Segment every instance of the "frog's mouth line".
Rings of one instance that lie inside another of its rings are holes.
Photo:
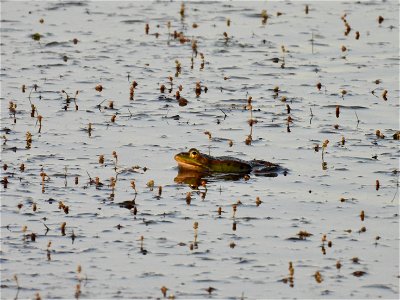
[[[205,171],[208,169],[206,168],[200,164],[195,163],[197,162],[188,163],[184,161],[177,155],[176,157],[175,155],[175,159],[178,163],[178,166],[181,168],[191,170],[201,171]]]
[[[208,170],[207,169],[201,166],[190,164],[182,162],[178,162],[178,167],[189,170],[204,171]]]

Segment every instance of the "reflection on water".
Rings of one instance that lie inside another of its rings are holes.
[[[189,170],[184,168],[178,168],[178,173],[174,180],[177,183],[183,183],[188,185],[192,188],[197,190],[199,186],[206,186],[207,182],[209,181],[230,180],[234,181],[236,180],[245,179],[247,174],[240,174],[230,173],[226,174],[220,173],[213,173],[201,172],[193,170]]]
[[[174,180],[177,183],[182,183],[187,184],[196,190],[200,186],[205,186],[207,183],[207,181],[218,181],[223,180],[228,181],[245,180],[249,180],[251,175],[269,177],[277,177],[280,173],[284,176],[288,175],[288,170],[277,165],[270,167],[255,168],[255,170],[247,174],[245,173],[225,173],[201,172],[180,167],[178,167],[178,173]]]
[[[207,181],[205,178],[206,178],[209,174],[192,170],[182,169],[184,168],[178,168],[178,173],[174,180],[177,183],[186,184],[190,186],[190,187],[194,189],[198,189],[198,187],[202,185],[206,185]]]

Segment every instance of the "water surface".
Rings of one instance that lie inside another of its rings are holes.
[[[1,25],[1,111],[2,163],[8,166],[2,173],[9,183],[1,188],[1,264],[2,298],[32,298],[38,293],[43,298],[149,298],[162,297],[160,287],[168,287],[167,295],[179,298],[207,298],[209,286],[214,298],[397,298],[399,291],[399,249],[398,194],[399,143],[392,137],[399,128],[398,2],[310,2],[307,15],[304,2],[187,2],[182,18],[180,2],[2,2]],[[249,179],[223,180],[219,178],[207,178],[206,188],[192,189],[189,185],[175,182],[178,172],[173,155],[193,147],[215,156],[228,155],[246,160],[261,159],[272,161],[290,170],[288,176],[268,177],[250,175]],[[253,119],[252,142],[248,145],[250,111],[245,109],[248,96],[252,97]],[[189,103],[180,107],[174,95],[180,84],[183,88],[181,94]],[[187,41],[182,43],[172,35],[181,31]],[[203,93],[196,98],[196,81],[201,83]],[[66,93],[77,98],[66,107]],[[130,87],[133,81],[138,84],[130,101]],[[31,148],[27,149],[26,134],[32,133]],[[9,107],[10,100],[17,105],[15,117]],[[300,230],[313,235],[299,240]],[[192,49],[192,39],[197,41],[197,57]],[[93,182],[97,176],[104,185],[96,187]],[[268,17],[264,25],[261,13],[265,8]],[[181,65],[180,74],[176,74],[176,59]],[[60,200],[68,209],[68,215],[59,206]],[[344,19],[352,29],[347,36]],[[31,103],[38,109],[31,118]],[[325,140],[329,140],[322,158],[322,147]],[[35,33],[41,34],[39,42],[31,37]],[[43,118],[41,129],[37,120],[38,113]],[[162,83],[166,86],[165,94],[159,93]],[[195,241],[194,222],[199,222]],[[154,190],[145,185],[153,179]],[[234,216],[232,206],[240,201]],[[104,154],[104,164],[99,163],[99,156]],[[117,178],[113,191],[111,177]],[[172,92],[170,86],[169,75],[173,78]],[[60,228],[65,221],[65,236]],[[290,276],[290,261],[295,273]],[[136,195],[130,181],[135,181]],[[257,196],[263,202],[256,206]],[[379,129],[384,138],[376,136]],[[378,16],[385,18],[379,25]],[[76,295],[77,283],[81,293]],[[382,95],[387,90],[386,101]]]

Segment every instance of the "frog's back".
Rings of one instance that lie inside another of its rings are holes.
[[[232,157],[227,156],[217,157],[213,157],[206,155],[210,158],[210,163],[209,167],[211,171],[215,172],[224,173],[247,173],[251,172],[252,168],[252,167],[248,162]]]

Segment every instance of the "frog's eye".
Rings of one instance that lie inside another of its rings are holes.
[[[195,157],[199,154],[198,153],[196,150],[191,150],[190,152],[190,156],[194,158]]]

